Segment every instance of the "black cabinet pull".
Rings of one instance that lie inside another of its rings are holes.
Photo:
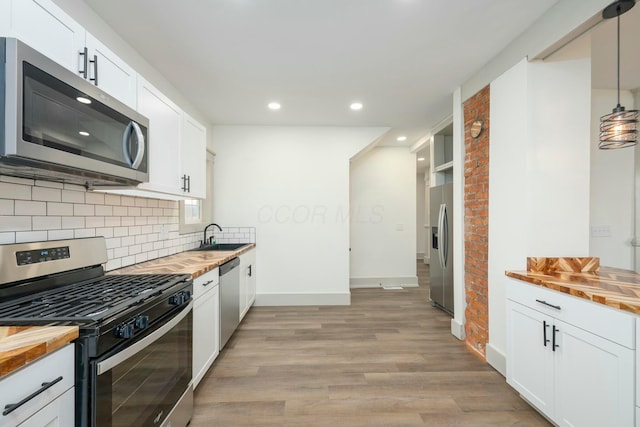
[[[37,390],[17,403],[4,405],[6,406],[3,412],[3,417],[9,414],[48,389],[63,379],[63,376],[59,376],[59,377],[52,381],[43,383],[41,384],[41,388]]]
[[[182,178],[181,176],[182,184],[182,188],[181,186],[182,191],[187,192],[187,178],[186,174],[183,174]]]
[[[94,85],[97,86],[98,86],[98,59],[97,55],[94,55],[93,60],[88,61],[94,65],[94,76],[93,78],[89,78],[90,81],[93,81]]]
[[[187,182],[186,180],[187,184],[187,190],[185,191],[190,192],[190,176],[187,176],[186,178]]]
[[[252,275],[252,265],[249,265],[248,268],[248,276],[251,277]]]
[[[560,346],[556,344],[556,332],[557,332],[560,330],[554,326],[556,325],[553,325],[552,342],[552,349],[555,353],[557,347],[558,349],[559,347]]]
[[[87,47],[84,47],[83,51],[79,52],[79,54],[82,58],[83,68],[82,70],[79,70],[79,74],[84,78],[87,79],[88,69],[88,51]]]
[[[536,302],[540,303],[558,310],[561,310],[561,307],[557,305],[550,304],[543,300],[540,300],[536,299]]]
[[[547,339],[547,332],[546,332],[549,325],[546,321],[543,321],[543,343],[545,347],[546,347],[549,342],[549,339]]]
[[[206,282],[203,283],[202,286],[205,287],[209,285],[214,282],[213,278],[212,280],[210,280]]]

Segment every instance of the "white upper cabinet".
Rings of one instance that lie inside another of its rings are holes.
[[[148,134],[149,144],[149,182],[140,184],[138,188],[145,190],[156,191],[171,194],[180,194],[180,142],[182,122],[182,112],[180,108],[144,79],[138,78],[138,111],[149,119],[149,130]]]
[[[136,108],[136,82],[137,76],[134,70],[59,8],[51,0],[0,0],[0,31],[2,35],[16,38],[73,72],[90,81],[105,92],[134,109]]]
[[[50,0],[0,0],[2,9],[7,9],[7,14],[3,13],[2,31],[3,35],[17,38],[75,73],[79,71],[79,52],[83,51],[85,44],[85,29],[66,14]]]
[[[91,34],[86,32],[86,54],[82,51],[81,60],[81,69],[84,69],[84,57],[87,57],[87,78],[102,90],[111,95],[131,108],[136,109],[137,74],[133,68],[128,65]]]
[[[206,128],[187,114],[183,112],[183,122],[181,148],[181,188],[185,194],[195,198],[206,198]]]

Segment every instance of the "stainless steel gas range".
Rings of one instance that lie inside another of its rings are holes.
[[[101,238],[94,238],[0,245],[0,325],[79,325],[80,335],[75,343],[76,359],[76,427],[165,426],[179,427],[187,425],[193,412],[192,368],[192,282],[187,275],[165,274],[143,275],[105,275],[102,265],[107,261],[105,240]]]

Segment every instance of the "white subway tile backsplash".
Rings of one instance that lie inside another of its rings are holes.
[[[32,230],[59,230],[62,228],[61,221],[61,217],[57,216],[32,216]]]
[[[69,203],[65,203],[47,202],[47,215],[69,216],[73,216],[73,204]]]
[[[84,217],[62,217],[62,228],[65,229],[75,229],[84,228],[85,226],[85,221]]]
[[[90,228],[104,227],[105,225],[105,218],[100,216],[90,217],[90,216],[85,218],[85,227]]]
[[[128,208],[124,206],[114,206],[113,209],[113,215],[116,216],[126,216],[127,214],[127,210]]]
[[[120,217],[111,217],[107,216],[106,218],[105,216],[105,226],[108,227],[114,227],[121,226],[121,221]]]
[[[0,182],[4,182],[18,184],[23,184],[29,186],[33,186],[34,184],[34,180],[32,179],[16,177],[1,175],[0,176]]]
[[[94,205],[84,204],[75,204],[73,205],[74,211],[74,216],[91,216],[95,215],[95,207]]]
[[[32,222],[31,217],[27,216],[17,217],[19,216],[0,216],[0,232],[7,231],[30,231]]]
[[[135,224],[135,219],[134,217],[122,216],[121,219],[121,225],[124,226],[134,226]]]
[[[26,215],[46,215],[47,213],[46,203],[39,201],[30,201],[16,200],[14,205],[15,215],[19,216]]]
[[[83,186],[0,176],[0,244],[33,241],[66,239],[83,237],[104,236],[107,249],[108,260],[105,265],[106,271],[191,249],[198,246],[201,238],[201,231],[184,235],[179,235],[179,204],[175,201],[142,198],[87,191]],[[221,233],[220,237],[255,241],[255,227],[235,227],[240,235]],[[164,228],[168,233],[168,239],[160,239],[160,232]]]
[[[0,232],[0,244],[10,244],[15,243],[15,233],[13,232]]]
[[[112,216],[113,214],[113,207],[108,205],[96,205],[95,208],[95,215],[98,216]]]
[[[121,197],[120,195],[110,194],[105,194],[105,204],[113,206],[117,206],[121,205]]]
[[[61,190],[61,201],[67,203],[78,203],[82,204],[85,203],[85,194],[84,192],[69,190]]]
[[[95,229],[93,228],[87,228],[85,229],[75,229],[74,232],[74,238],[79,238],[94,237],[96,236]]]
[[[100,205],[104,204],[105,202],[105,193],[87,192],[85,196],[85,203],[89,204]]]
[[[53,240],[70,239],[74,238],[74,230],[49,230],[47,234],[48,235],[47,240]]]
[[[32,200],[37,201],[46,201],[61,202],[61,189],[57,188],[51,188],[34,186],[32,190]]]
[[[4,199],[0,199],[0,215],[14,215],[14,200]]]
[[[42,241],[47,239],[47,231],[20,231],[16,233],[15,242],[18,243],[33,242],[38,241]]]

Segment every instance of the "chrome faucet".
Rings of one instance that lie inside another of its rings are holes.
[[[222,229],[218,224],[214,223],[210,223],[212,224],[208,224],[204,229],[203,238],[201,246],[205,246],[207,243],[207,231],[211,226],[215,226],[216,227],[222,232]],[[211,239],[214,237],[212,236],[209,240],[209,244],[211,244]]]

